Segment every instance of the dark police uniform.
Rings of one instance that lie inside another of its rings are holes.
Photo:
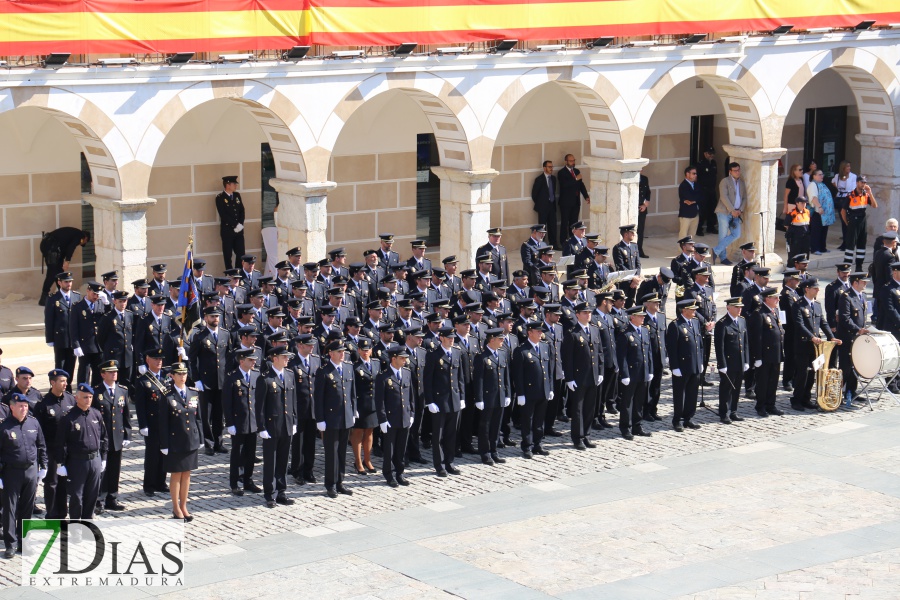
[[[379,424],[387,422],[389,426],[382,439],[383,455],[383,474],[389,484],[394,481],[403,482],[404,461],[410,428],[414,420],[413,383],[410,371],[405,368],[399,370],[399,377],[392,366],[389,364],[375,376],[373,401],[375,405]]]
[[[203,389],[200,393],[201,413],[206,450],[208,454],[214,451],[222,453],[226,452],[222,442],[223,429],[224,431],[221,392],[224,382],[227,362],[227,354],[230,348],[230,333],[220,326],[215,336],[208,328],[204,327],[197,330],[191,340],[188,356],[193,381],[202,383]]]
[[[296,421],[297,398],[294,371],[286,367],[279,376],[274,367],[270,367],[257,379],[255,392],[257,429],[261,432],[266,431],[271,439],[263,439],[263,491],[267,502],[276,501],[276,495],[283,499],[286,489],[286,477],[292,436]]]
[[[424,389],[426,409],[429,404],[437,405],[438,411],[431,414],[433,465],[438,474],[446,473],[452,465],[456,449],[456,435],[459,413],[465,394],[462,366],[463,359],[459,347],[453,346],[448,350],[439,344],[426,356]]]
[[[161,446],[169,452],[162,458],[165,470],[171,473],[190,471],[198,467],[198,451],[203,441],[200,423],[200,404],[197,391],[187,387],[180,391],[170,384],[159,409],[159,433]]]
[[[648,387],[648,404],[643,416],[645,421],[650,417],[656,420],[660,420],[658,416],[658,406],[661,392],[662,374],[668,362],[668,356],[666,352],[665,339],[667,324],[665,314],[658,311],[653,317],[648,313],[644,321],[644,326],[648,331],[650,340],[653,371],[655,375]],[[645,296],[637,296],[641,299]]]
[[[157,491],[167,493],[166,476],[162,458],[159,431],[159,413],[168,391],[168,384],[161,371],[158,377],[148,370],[135,381],[133,400],[139,429],[149,432],[144,438],[145,446],[143,485],[144,494],[151,495]]]
[[[28,413],[21,422],[12,415],[8,416],[0,425],[0,477],[3,483],[2,500],[3,538],[7,551],[21,546],[22,520],[31,518],[34,508],[38,479],[38,471],[44,469],[47,464],[47,451],[44,435],[38,421]]]
[[[748,331],[752,359],[754,363],[762,361],[761,365],[756,368],[756,411],[761,416],[771,414],[781,414],[774,404],[779,376],[780,364],[783,360],[784,340],[784,331],[780,323],[778,314],[763,305],[757,312],[750,316]],[[802,382],[795,380],[795,398],[799,389],[805,389],[805,386],[796,387]],[[805,372],[809,363],[798,362],[804,367],[797,372]],[[800,307],[802,303],[798,302],[796,306]]]
[[[673,373],[673,402],[674,406],[673,425],[677,428],[681,425],[681,421],[688,425],[696,412],[700,377],[703,367],[703,345],[699,322],[696,318],[688,320],[682,314],[668,325],[666,333],[666,347]],[[681,376],[675,376],[674,371],[680,369]]]
[[[483,462],[493,461],[493,457],[497,455],[497,443],[499,439],[501,420],[506,399],[513,400],[509,370],[511,357],[501,348],[497,352],[486,346],[482,353],[476,356],[474,367],[474,399],[476,403],[483,403],[478,428],[478,450]]]
[[[750,354],[750,345],[747,326],[745,320],[740,316],[733,318],[729,313],[716,322],[714,329],[714,339],[716,362],[718,369],[727,369],[724,374],[720,373],[718,413],[721,421],[730,421],[729,415],[736,415],[745,365],[748,369],[752,361]]]
[[[62,397],[55,396],[52,392],[48,392],[36,406],[34,412],[43,432],[45,441],[51,444],[55,442],[58,423],[59,419],[76,405],[74,396],[68,392],[64,392]],[[66,478],[57,474],[56,454],[51,449],[48,453],[47,474],[43,481],[44,487],[44,500],[47,512],[46,519],[61,519],[66,517],[67,509]]]
[[[600,376],[605,373],[603,342],[600,329],[590,322],[583,327],[577,321],[573,328],[562,338],[561,353],[566,383],[575,382],[576,388],[569,391],[568,404],[568,415],[570,419],[571,438],[576,447],[583,445],[583,441],[588,438],[595,415],[598,395],[597,387]]]
[[[64,370],[70,374],[75,373],[76,359],[73,352],[74,347],[70,325],[70,318],[75,305],[82,299],[81,295],[73,290],[68,295],[68,301],[65,294],[59,290],[48,299],[44,309],[45,341],[53,344],[54,358],[54,368]],[[66,389],[71,390],[72,383],[71,377]],[[3,394],[8,390],[2,390]]]
[[[133,334],[135,314],[126,309],[121,315],[114,309],[100,319],[98,326],[96,339],[102,354],[103,362],[114,360],[118,363],[120,378],[120,385],[130,386],[132,378],[132,370],[134,361],[133,348]]]
[[[424,411],[424,376],[427,351],[421,345],[415,349],[406,345],[405,349],[409,356],[406,369],[410,370],[412,385],[413,410],[412,415],[414,419],[409,432],[409,439],[407,443],[407,460],[422,464],[427,464],[422,457],[419,442],[419,432],[423,431]]]
[[[257,443],[257,425],[255,409],[255,395],[258,379],[260,375],[259,370],[254,368],[248,373],[243,373],[240,368],[236,368],[226,375],[222,393],[223,409],[225,428],[234,427],[236,432],[232,437],[229,477],[229,487],[233,490],[238,488],[238,482],[242,480],[244,489],[255,488],[252,479]]]
[[[164,354],[164,365],[171,365],[178,360],[177,349],[181,328],[167,311],[158,318],[152,313],[143,318],[140,322],[134,324],[134,354],[137,364],[143,364],[142,358],[147,351],[162,347]]]
[[[613,261],[617,272],[618,271],[636,270],[636,275],[640,277],[641,271],[641,265],[638,247],[636,243],[627,243],[622,239],[613,248]],[[624,292],[626,297],[626,308],[632,306],[635,300],[636,288],[631,287],[631,281],[629,280],[618,284],[618,288]]]
[[[108,448],[107,455],[107,465],[101,481],[99,503],[101,499],[105,500],[105,508],[110,509],[119,506],[117,499],[121,469],[122,453],[125,446],[123,442],[130,439],[131,422],[127,388],[117,383],[111,396],[105,383],[101,383],[94,396],[92,406],[101,413],[107,433]]]
[[[496,278],[504,281],[508,283],[510,274],[507,251],[504,245],[500,244],[495,247],[488,243],[477,249],[475,256],[489,255],[492,259],[492,267],[490,273]],[[489,289],[484,291],[490,291]]]
[[[101,462],[106,459],[107,445],[107,433],[100,412],[90,407],[85,411],[76,406],[60,419],[57,430],[57,437],[54,448],[58,465],[66,467],[67,475],[67,490],[69,497],[69,519],[92,519],[96,502],[99,496],[102,471]]]
[[[521,449],[527,456],[533,452],[543,453],[541,445],[548,401],[553,393],[553,383],[551,369],[552,353],[547,343],[541,342],[535,345],[527,339],[513,352],[513,377],[517,404],[519,397],[524,396],[525,405],[520,406],[519,416],[522,434]]]
[[[616,328],[614,316],[599,310],[595,310],[591,318],[599,328],[602,344],[604,371],[604,379],[600,388],[596,411],[596,417],[601,425],[605,422],[604,413],[604,403],[607,410],[614,409],[614,401],[618,395],[618,375],[619,370],[618,359],[618,351],[616,345]]]
[[[16,384],[12,370],[4,365],[0,365],[0,394],[5,394]],[[66,372],[70,373],[73,371],[68,371]]]
[[[852,393],[856,391],[858,383],[858,379],[853,369],[851,354],[852,345],[858,334],[858,330],[865,327],[867,315],[866,297],[864,293],[860,294],[851,289],[841,296],[838,305],[838,330],[837,335],[843,344],[838,348],[840,365],[843,372],[843,378],[846,392]]]
[[[338,367],[330,360],[325,360],[316,373],[314,383],[314,417],[317,423],[325,423],[324,439],[325,461],[325,484],[327,492],[342,491],[346,462],[346,451],[348,443],[349,429],[353,426],[357,410],[356,403],[355,378],[352,364],[343,361]]]
[[[104,314],[103,304],[98,300],[92,305],[85,298],[74,304],[74,310],[69,319],[71,341],[74,348],[80,348],[84,355],[78,360],[77,382],[89,382],[93,385],[100,381],[99,365],[101,361],[101,350],[97,341],[98,325]],[[87,375],[89,366],[91,370],[91,375],[89,381]]]
[[[225,268],[230,270],[233,265],[233,255],[239,258],[245,253],[244,231],[235,232],[234,228],[245,221],[245,211],[240,193],[235,191],[231,197],[223,190],[215,198],[216,207],[220,221],[220,232]]]
[[[624,385],[618,410],[620,414],[620,432],[627,438],[631,435],[645,435],[641,423],[648,398],[649,379],[653,374],[653,363],[649,333],[645,327],[636,327],[630,323],[625,329],[618,331],[616,340],[619,370],[618,380],[629,379],[628,385]]]
[[[314,387],[315,375],[321,365],[321,359],[317,354],[311,353],[305,359],[298,354],[288,365],[294,370],[297,387],[297,433],[292,437],[291,456],[289,472],[301,485],[307,482],[315,482],[313,472],[318,434],[313,413],[314,401]]]
[[[784,344],[785,348],[791,348],[795,346],[794,339],[795,334],[793,322],[791,318],[794,304],[799,301],[800,297],[797,291],[785,285],[781,291],[779,299],[779,310],[784,312],[785,316],[785,323],[782,325],[785,333],[785,339]],[[785,387],[792,386],[792,383],[795,378],[796,366],[796,357],[793,352],[785,352],[784,359],[784,364],[782,374],[782,382]]]

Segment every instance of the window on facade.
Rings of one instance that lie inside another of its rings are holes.
[[[434,134],[427,134],[417,134],[417,199],[416,232],[417,238],[424,239],[428,246],[436,246],[440,244],[440,180],[429,168],[440,165],[438,150]]]
[[[275,227],[275,211],[278,204],[278,192],[269,184],[269,180],[276,177],[275,162],[269,143],[261,143],[261,196],[262,200],[261,213],[261,228]],[[262,254],[262,261],[267,260],[265,249],[263,247]]]
[[[82,249],[82,278],[92,278],[96,276],[95,271],[95,249],[94,242],[95,236],[93,207],[85,200],[81,198],[81,224],[80,228],[84,231],[90,231],[92,235],[91,239]],[[92,177],[89,165],[84,154],[80,153],[80,159],[81,181],[81,194],[90,194],[92,190]],[[60,223],[60,227],[69,226],[77,226],[76,224]]]

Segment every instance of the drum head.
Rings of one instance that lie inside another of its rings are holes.
[[[888,375],[896,373],[900,368],[900,345],[894,337],[890,334],[878,332],[859,336],[854,340],[851,351],[851,357],[853,366],[861,378],[872,379],[880,375]]]

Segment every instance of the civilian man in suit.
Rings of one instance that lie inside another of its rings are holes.
[[[557,201],[559,194],[559,187],[557,178],[553,173],[553,162],[546,159],[543,163],[543,172],[534,179],[531,195],[535,211],[538,215],[540,223],[546,226],[547,241],[552,247],[559,248],[559,241],[557,237]],[[560,240],[565,237],[561,235]]]
[[[585,186],[579,169],[575,168],[575,156],[568,153],[565,157],[565,166],[558,171],[557,180],[559,187],[560,227],[560,240],[564,239],[571,228],[571,224],[578,220],[581,206],[581,195],[586,202],[590,204],[590,196]]]
[[[82,298],[80,294],[72,290],[73,278],[71,272],[63,272],[56,275],[58,291],[51,295],[46,303],[44,311],[45,337],[47,345],[53,348],[55,369],[60,369],[68,373],[74,373],[76,360],[70,326],[70,320],[75,306]],[[67,382],[67,391],[71,391],[71,381]]]
[[[698,173],[696,166],[689,166],[684,169],[684,179],[680,184],[678,189],[679,203],[678,219],[679,223],[679,238],[689,237],[694,230],[702,231],[702,227],[697,230],[705,193],[697,182]]]

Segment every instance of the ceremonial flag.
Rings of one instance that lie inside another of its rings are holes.
[[[182,331],[183,335],[187,335],[190,330],[200,318],[199,309],[199,293],[197,289],[193,275],[193,239],[190,235],[185,255],[185,263],[181,279],[181,283],[177,305],[181,310]]]

